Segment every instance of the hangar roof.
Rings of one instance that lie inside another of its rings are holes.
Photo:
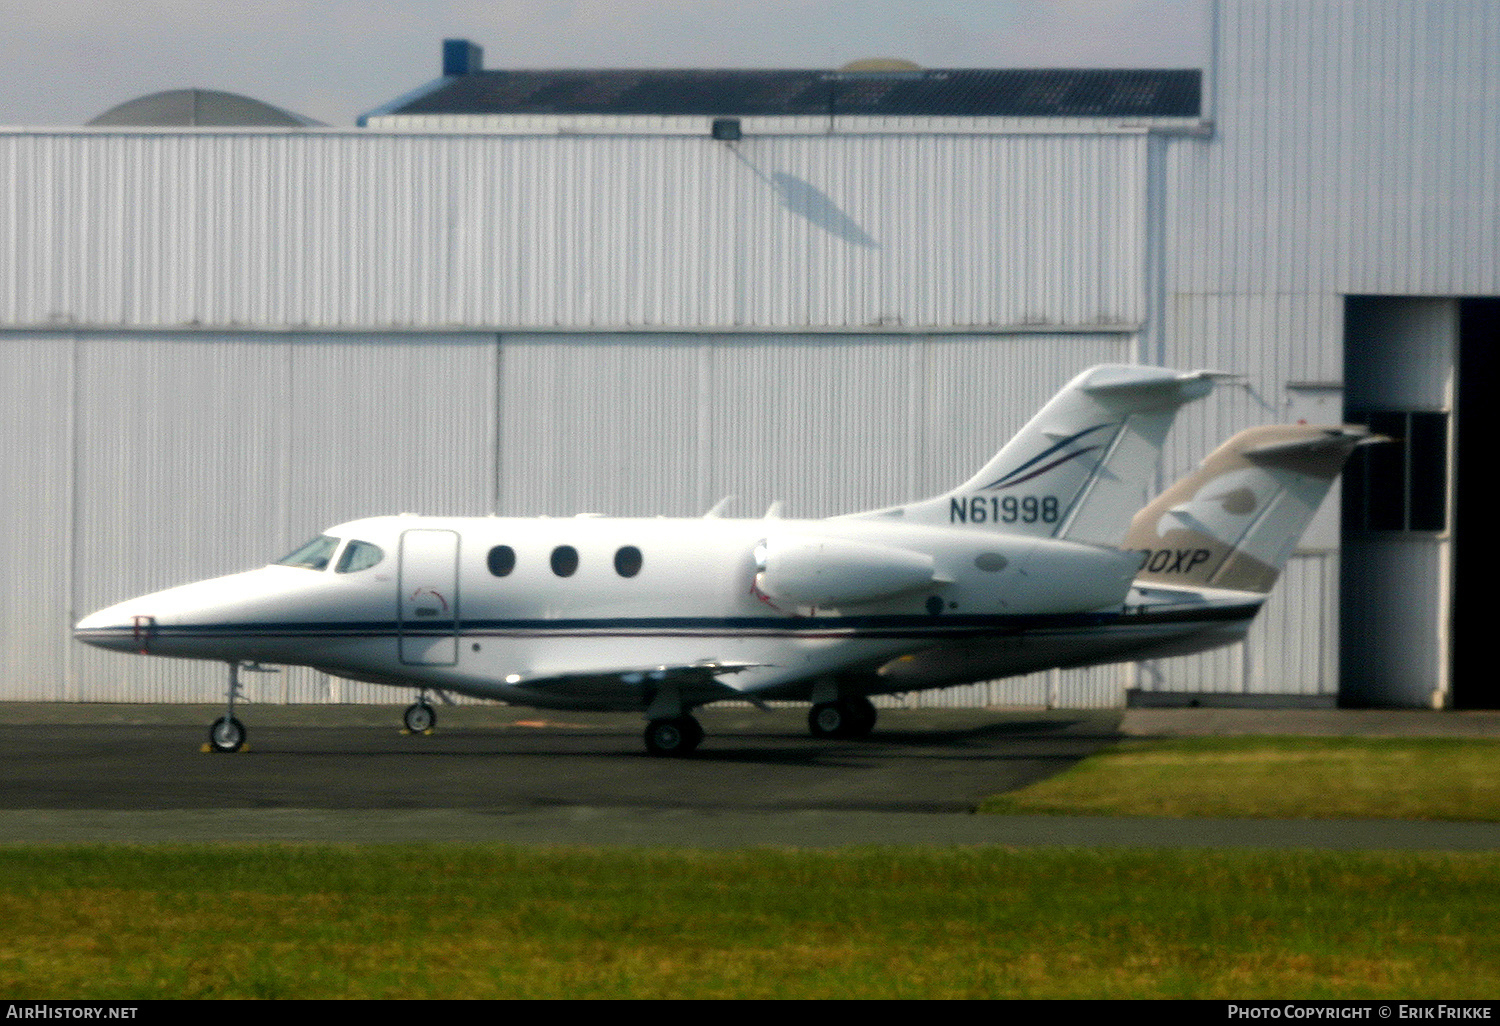
[[[1201,72],[1197,70],[1012,69],[818,70],[688,69],[578,70],[482,70],[478,48],[464,41],[447,41],[467,46],[466,60],[445,60],[445,76],[366,115],[543,114],[790,116],[806,115],[1119,117],[1196,117],[1200,114]]]

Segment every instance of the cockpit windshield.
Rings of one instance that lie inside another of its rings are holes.
[[[325,570],[338,546],[340,539],[331,536],[323,535],[306,543],[278,562],[278,565],[284,565],[305,568],[317,571]]]
[[[373,567],[380,563],[384,556],[383,550],[374,544],[358,540],[351,540],[339,558],[336,568],[337,573],[353,573]]]

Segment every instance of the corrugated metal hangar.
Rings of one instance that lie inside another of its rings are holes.
[[[1211,67],[1200,71],[847,70],[838,72],[564,72],[484,70],[477,46],[450,40],[440,79],[363,117],[359,129],[206,126],[195,95],[191,127],[103,123],[83,129],[0,129],[0,386],[7,524],[0,589],[0,698],[81,701],[214,701],[223,671],[202,664],[133,658],[76,645],[67,629],[77,616],[134,594],[266,563],[338,520],[379,513],[696,515],[731,493],[746,517],[784,499],[788,516],[819,516],[911,500],[962,481],[1075,372],[1106,360],[1221,369],[1246,375],[1180,417],[1161,474],[1170,482],[1231,433],[1255,423],[1360,419],[1396,438],[1351,471],[1340,511],[1325,510],[1245,644],[1200,656],[1048,674],[913,696],[930,704],[1116,705],[1126,698],[1495,707],[1500,688],[1456,669],[1479,643],[1480,584],[1493,578],[1493,556],[1457,541],[1481,502],[1457,466],[1493,430],[1479,412],[1500,328],[1500,8],[1487,0],[1225,0],[1215,8]],[[402,693],[300,670],[248,682],[252,701],[407,701]]]

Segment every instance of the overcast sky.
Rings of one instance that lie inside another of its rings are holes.
[[[121,102],[158,91],[194,87],[242,93],[335,126],[352,125],[356,117],[439,76],[441,39],[466,37],[483,47],[486,68],[673,67],[832,68],[862,57],[895,56],[929,67],[1204,67],[1206,60],[1210,0],[487,0],[59,0],[3,0],[5,27],[0,36],[0,125],[80,125]]]

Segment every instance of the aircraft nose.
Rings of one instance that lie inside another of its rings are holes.
[[[183,629],[225,619],[227,610],[241,603],[245,596],[264,591],[263,570],[244,573],[182,585],[130,598],[98,611],[77,622],[73,631],[75,639],[96,647],[119,651],[156,654],[195,655],[190,649],[193,643],[183,637]]]
[[[73,633],[75,639],[93,646],[109,650],[135,652],[147,652],[156,624],[154,617],[136,612],[127,612],[123,606],[113,606],[85,617],[74,626]]]

